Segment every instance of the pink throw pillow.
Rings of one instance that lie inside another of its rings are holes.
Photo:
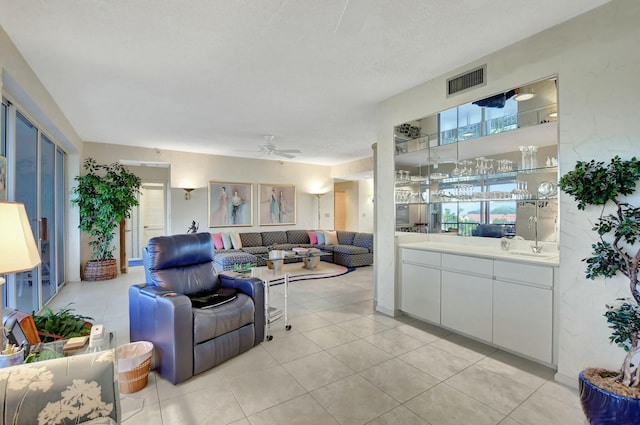
[[[316,245],[318,242],[317,236],[315,232],[316,231],[309,231],[307,232],[310,240],[310,244]]]
[[[224,249],[224,245],[221,233],[213,233],[211,234],[213,239],[215,249],[221,250],[219,249]]]

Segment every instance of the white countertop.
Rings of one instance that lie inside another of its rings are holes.
[[[538,254],[534,254],[528,246],[533,245],[533,241],[512,241],[512,248],[506,251],[501,249],[499,245],[501,240],[497,239],[497,247],[494,240],[489,243],[484,244],[480,243],[469,244],[464,242],[461,237],[460,243],[454,242],[448,237],[446,242],[436,241],[432,241],[401,243],[397,247],[419,250],[432,251],[451,254],[464,255],[485,258],[537,264],[552,266],[559,266],[559,252],[555,249],[550,247],[549,244],[545,244],[542,252]]]

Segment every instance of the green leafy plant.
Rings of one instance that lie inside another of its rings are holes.
[[[640,387],[640,372],[637,365],[632,364],[633,357],[639,352],[640,334],[640,296],[638,276],[640,257],[640,249],[635,246],[640,237],[640,210],[624,200],[635,192],[637,183],[640,178],[640,162],[634,157],[627,161],[616,156],[607,164],[593,160],[586,162],[578,161],[574,169],[561,177],[559,187],[568,194],[574,196],[578,209],[585,210],[586,206],[602,206],[600,216],[592,228],[598,235],[599,241],[592,245],[591,257],[583,259],[587,264],[586,277],[593,280],[597,277],[611,278],[619,273],[628,278],[631,298],[618,299],[617,305],[607,305],[607,310],[604,315],[612,331],[610,341],[628,352],[615,380],[628,387]],[[605,208],[612,203],[615,208],[613,212],[607,213]]]
[[[61,337],[65,339],[73,337],[89,335],[91,330],[92,324],[88,321],[93,319],[92,317],[76,314],[72,308],[66,307],[55,313],[49,307],[44,306],[41,315],[36,315],[34,311],[32,315],[43,342],[48,342],[53,341]]]
[[[74,177],[78,185],[70,191],[75,197],[70,201],[79,207],[80,219],[79,228],[90,236],[91,240],[89,243],[92,248],[92,259],[97,260],[113,259],[113,249],[112,244],[115,234],[115,229],[124,218],[129,218],[131,208],[138,205],[137,195],[140,193],[141,179],[117,162],[109,165],[99,164],[92,158],[87,158],[83,164],[86,174]]]
[[[233,266],[233,271],[237,273],[241,273],[242,274],[251,272],[251,269],[256,265],[252,263],[235,263]]]

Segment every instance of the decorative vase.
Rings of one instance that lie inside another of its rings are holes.
[[[0,368],[8,367],[18,365],[24,363],[25,352],[23,347],[20,350],[14,353],[10,354],[0,354]]]
[[[581,371],[579,378],[579,393],[583,411],[591,425],[638,425],[640,416],[640,399],[628,397],[612,393],[596,386],[587,380]]]
[[[110,259],[106,260],[91,260],[86,263],[85,267],[83,280],[88,281],[95,281],[108,280],[113,279],[117,277],[117,265],[115,259]]]

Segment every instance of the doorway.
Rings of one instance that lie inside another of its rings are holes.
[[[346,192],[342,191],[334,191],[334,222],[335,230],[346,231]]]
[[[163,182],[143,182],[140,190],[139,205],[131,211],[131,217],[125,222],[125,232],[126,236],[125,247],[127,255],[127,260],[130,266],[139,265],[142,258],[142,250],[147,244],[150,238],[157,236],[162,236],[166,234],[167,224],[166,215],[167,207],[166,184]]]

